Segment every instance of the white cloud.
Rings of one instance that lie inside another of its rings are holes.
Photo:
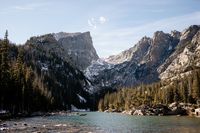
[[[6,7],[0,9],[0,14],[4,15],[6,14],[10,14],[18,12],[30,11],[37,10],[42,10],[46,9],[45,6],[52,5],[52,4],[51,2],[47,2],[45,3],[32,3],[20,5],[13,5]]]
[[[96,29],[97,27],[98,26],[99,26],[106,23],[107,19],[105,17],[101,16],[97,19],[98,18],[94,18],[88,19],[88,26],[92,28],[92,29]]]
[[[99,16],[99,21],[102,25],[103,24],[107,21],[105,17],[101,16],[100,18]]]
[[[88,20],[88,26],[93,27],[91,28],[96,29],[96,23],[94,18],[92,18]]]
[[[30,6],[15,6],[14,9],[19,10],[33,10],[34,8]]]
[[[33,3],[21,5],[17,5],[12,7],[12,9],[18,10],[21,11],[35,10],[39,8],[43,8],[48,5],[52,3],[49,2],[47,3]]]

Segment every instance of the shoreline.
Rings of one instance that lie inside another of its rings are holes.
[[[114,113],[118,113],[136,116],[140,115],[141,116],[194,116],[198,118],[200,118],[200,113],[199,113],[198,117],[195,113],[195,109],[199,109],[199,112],[200,110],[199,106],[195,104],[185,103],[171,103],[171,104],[167,106],[162,104],[158,104],[154,106],[142,105],[136,108],[134,106],[132,109],[126,110],[118,111],[114,109],[109,109],[102,111],[100,111],[96,110],[99,112]],[[39,116],[46,117],[44,116],[63,115],[78,115],[82,114],[82,116],[84,112],[89,112],[87,111],[73,111],[67,110],[69,111],[59,111],[45,112],[37,111],[39,112],[27,113],[18,113],[17,115],[13,115],[9,113],[1,114],[0,115],[0,122],[9,120],[14,119],[29,118]]]
[[[84,116],[86,115],[85,112],[92,112],[90,111],[53,111],[51,112],[34,112],[30,114],[25,114],[15,115],[11,115],[4,117],[0,116],[0,123],[4,121],[7,121],[15,119],[15,120],[25,118],[31,118],[39,116],[42,117],[53,116],[58,115],[62,116],[62,115],[64,116],[69,115],[69,116],[73,115],[77,115]]]
[[[199,118],[200,118],[200,110],[199,106],[195,104],[185,103],[172,103],[168,105],[159,104],[152,106],[146,105],[142,105],[138,107],[134,107],[128,110],[119,110],[121,111],[114,109],[109,109],[99,112],[114,113],[118,113],[130,115],[136,116],[140,115],[138,116],[193,116]]]
[[[51,117],[49,118],[48,116],[42,117],[30,117],[23,119],[13,119],[5,121],[3,121],[0,125],[0,132],[20,132],[24,133],[29,132],[62,132],[66,131],[77,132],[98,132],[96,131],[102,132],[106,131],[106,127],[102,128],[103,129],[99,128],[102,127],[100,125],[97,127],[93,125],[89,125],[75,121],[70,121],[70,119],[76,119],[84,120],[86,119],[91,120],[90,117],[85,117],[80,114],[87,114],[88,116],[87,112],[75,112],[64,114],[66,113],[53,112],[52,115],[57,115],[59,116]],[[110,118],[110,116],[121,119],[121,114],[124,118],[128,118],[127,121],[130,118],[134,120],[142,119],[142,121],[147,120],[144,118],[150,119],[154,119],[154,117],[155,117],[155,120],[160,119],[165,121],[165,117],[167,119],[173,119],[173,117],[179,117],[171,115],[170,114],[171,118],[170,117],[162,116],[164,117],[158,116],[126,116],[128,114],[124,114],[117,112],[110,112],[109,117],[104,114],[108,114],[106,113],[101,113],[98,115],[103,116],[107,116],[102,118],[103,121],[108,121]],[[191,121],[191,119],[187,116],[180,118],[184,120],[185,118]],[[59,118],[65,117],[64,115],[67,115],[65,119],[65,120]],[[77,117],[69,117],[72,115],[77,115]],[[93,115],[89,115],[97,118],[94,116],[98,114]],[[99,113],[97,112],[95,111],[95,113]],[[106,120],[103,118],[107,118]],[[102,124],[101,122],[98,124]],[[112,115],[115,114],[117,115]]]

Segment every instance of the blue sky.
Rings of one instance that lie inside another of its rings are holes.
[[[0,37],[3,37],[6,29],[9,31],[9,37],[12,42],[19,43],[23,43],[32,36],[40,35],[48,33],[54,33],[62,31],[67,32],[81,32],[90,31],[92,36],[94,45],[100,57],[106,57],[120,52],[131,47],[144,36],[152,37],[154,32],[157,30],[162,30],[165,32],[169,32],[172,30],[177,30],[181,31],[193,24],[200,24],[200,0],[124,0],[0,0]]]

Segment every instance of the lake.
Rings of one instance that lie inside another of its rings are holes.
[[[23,133],[30,132],[61,132],[59,133],[66,132],[72,132],[87,133],[91,132],[100,133],[200,133],[200,118],[189,117],[183,116],[180,117],[176,116],[133,116],[122,114],[114,113],[86,112],[77,114],[58,115],[42,117],[35,117],[19,119],[15,119],[7,121],[1,122],[1,127],[0,125],[1,130],[0,132],[25,132]],[[80,114],[87,114],[81,117]]]

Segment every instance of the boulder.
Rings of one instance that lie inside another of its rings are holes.
[[[171,104],[170,103],[169,107],[171,111],[167,114],[172,115],[184,115],[188,114],[187,111],[187,109],[185,108],[189,107],[187,103],[179,103],[175,102]]]
[[[145,115],[145,112],[141,110],[134,110],[136,111],[132,114],[135,115],[141,115],[141,116]]]
[[[170,110],[167,106],[160,104],[156,104],[158,105],[153,106],[153,110],[155,114],[156,115],[168,115],[168,113]]]
[[[187,111],[183,108],[179,107],[175,107],[167,114],[172,115],[186,115],[187,113]]]
[[[195,116],[200,117],[200,108],[195,109],[195,113],[194,111],[195,115]]]

